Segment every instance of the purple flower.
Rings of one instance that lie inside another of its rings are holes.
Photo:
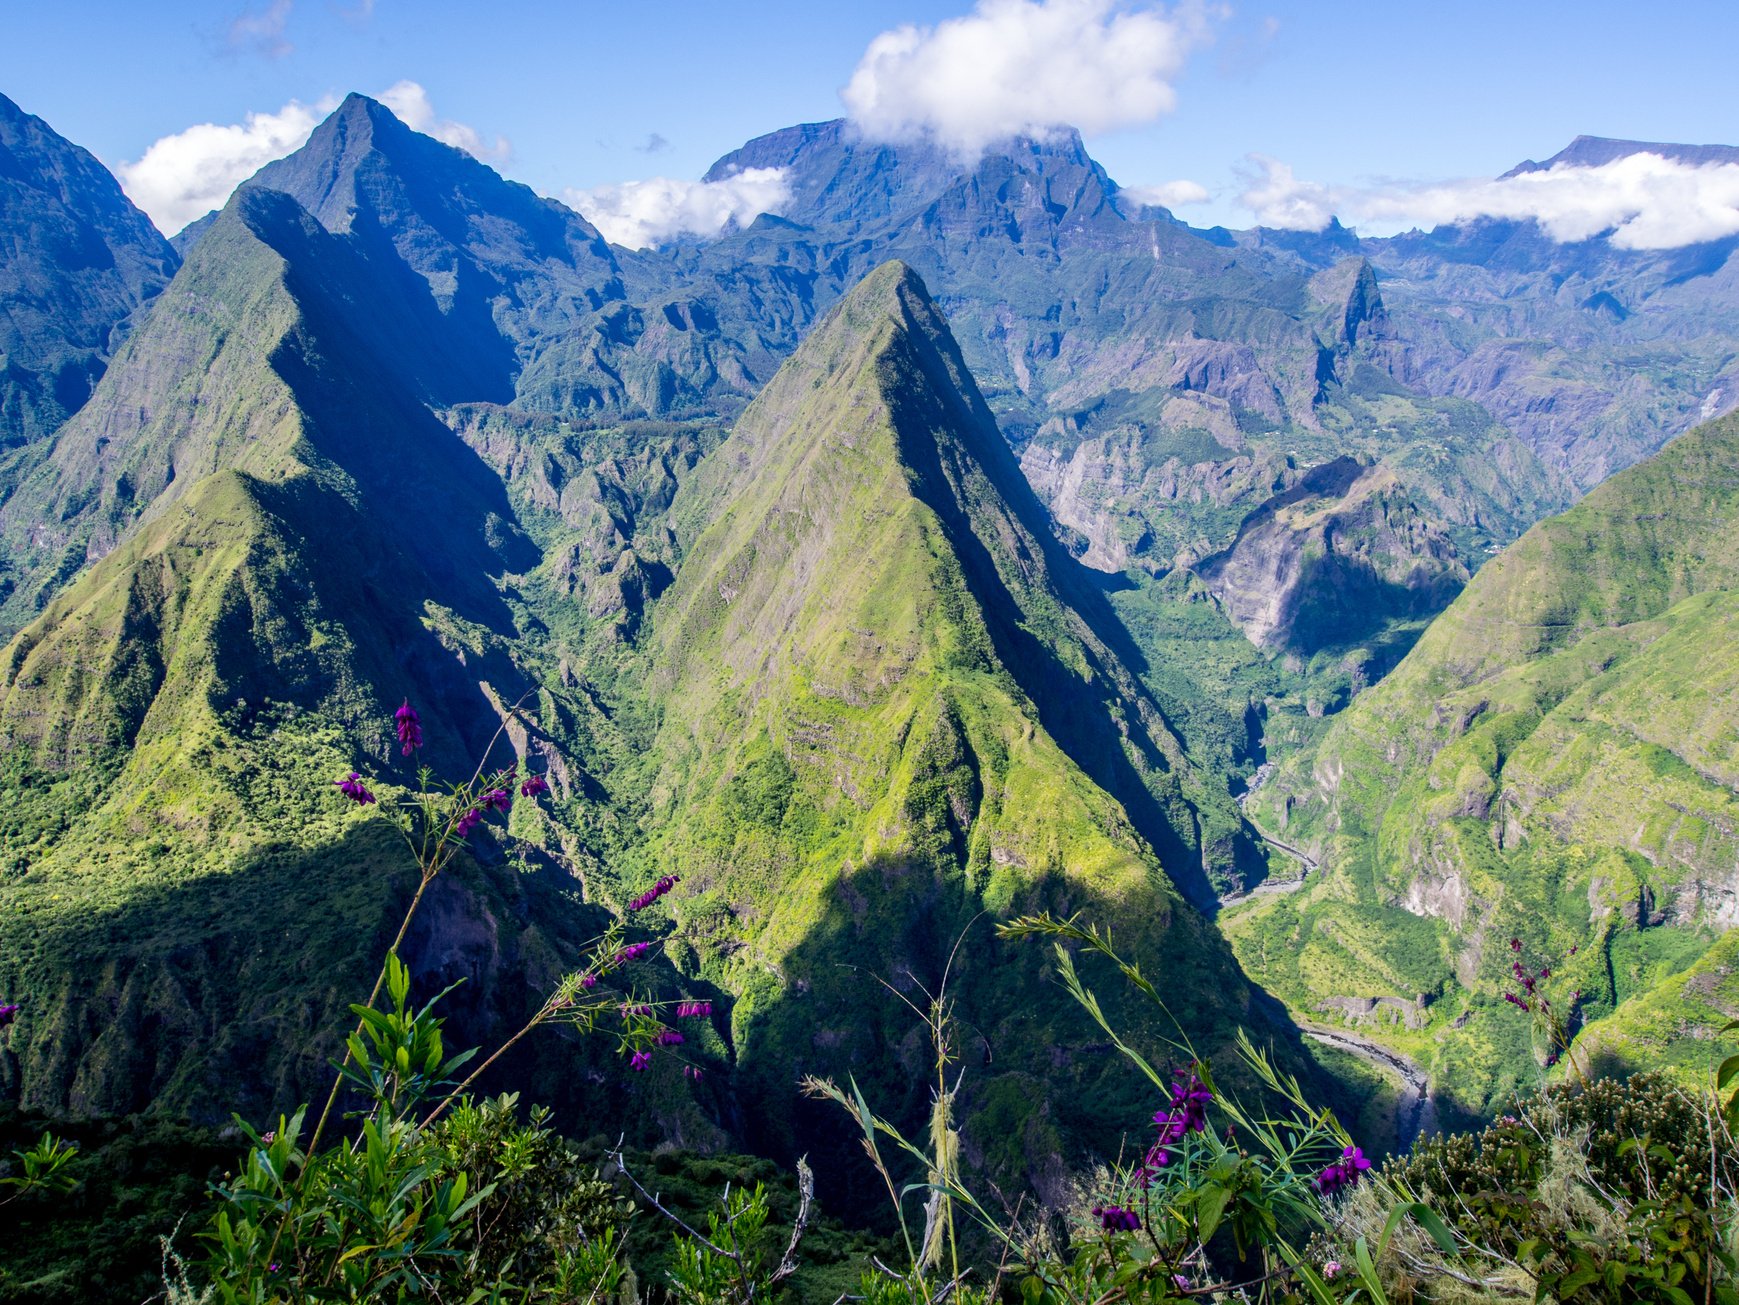
[[[651,944],[647,942],[637,942],[625,946],[612,957],[612,965],[622,965],[637,959],[650,949]]]
[[[685,1001],[678,1004],[676,1008],[676,1014],[679,1018],[694,1017],[710,1017],[712,1010],[712,1005],[710,1001]]]
[[[1171,1098],[1173,1122],[1185,1132],[1204,1132],[1206,1127],[1206,1106],[1213,1099],[1211,1094],[1192,1067],[1174,1074],[1175,1083]]]
[[[1136,1172],[1136,1179],[1143,1188],[1151,1187],[1160,1178],[1160,1171],[1169,1166],[1175,1158],[1173,1153],[1167,1144],[1161,1143],[1149,1148]]]
[[[423,737],[418,712],[411,707],[406,699],[401,707],[394,714],[398,737],[402,747],[402,754],[408,756],[423,745]]]
[[[1093,1207],[1092,1213],[1100,1222],[1103,1229],[1108,1232],[1126,1231],[1131,1233],[1140,1227],[1140,1217],[1133,1211],[1116,1205],[1102,1207],[1098,1206]]]
[[[1371,1163],[1357,1146],[1350,1146],[1344,1149],[1340,1160],[1324,1168],[1316,1177],[1315,1184],[1319,1193],[1326,1196],[1335,1194],[1343,1188],[1357,1185],[1362,1173],[1371,1168]]]
[[[621,1003],[620,1012],[623,1019],[627,1019],[637,1016],[648,1016],[652,1014],[652,1007],[647,1004]]]
[[[361,776],[356,772],[350,772],[347,778],[335,782],[342,794],[360,805],[376,803],[376,797],[361,783]]]
[[[682,1034],[673,1030],[666,1029],[658,1034],[654,1041],[659,1045],[667,1046],[682,1045],[685,1040]]]
[[[633,911],[642,910],[669,892],[680,880],[680,876],[664,876],[659,879],[651,889],[629,901],[629,909]]]
[[[1530,1004],[1513,993],[1505,992],[1503,995],[1505,1000],[1526,1012],[1531,1010]]]
[[[596,986],[598,979],[595,974],[588,973],[581,977],[580,983],[583,988],[590,989]]]
[[[1509,941],[1509,945],[1512,952],[1520,953],[1522,949],[1522,945],[1519,938],[1512,937]]]
[[[505,789],[493,789],[485,794],[480,801],[480,806],[485,809],[493,809],[506,812],[511,804],[511,793]]]
[[[534,798],[549,791],[549,785],[542,775],[531,775],[521,783],[519,789],[521,796],[529,798]]]
[[[699,1067],[693,1066],[684,1066],[683,1072],[685,1077],[698,1081],[703,1077],[703,1072]]]
[[[3,1029],[13,1023],[20,1009],[20,1005],[14,1004],[0,1004],[0,1029]]]
[[[1338,1261],[1330,1260],[1324,1264],[1323,1277],[1327,1280],[1332,1280],[1343,1271],[1342,1266]]]
[[[473,807],[460,816],[455,823],[454,832],[461,839],[467,838],[482,820],[483,814],[479,808]]]
[[[1176,1110],[1158,1112],[1153,1116],[1153,1121],[1158,1129],[1158,1141],[1160,1145],[1168,1145],[1182,1140],[1188,1131],[1185,1119]]]
[[[644,1072],[650,1064],[652,1058],[649,1052],[642,1050],[638,1050],[632,1053],[630,1061],[630,1070],[637,1072]]]

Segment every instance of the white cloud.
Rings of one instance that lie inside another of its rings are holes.
[[[483,161],[500,163],[509,160],[512,153],[511,144],[505,136],[496,136],[492,142],[487,140],[472,126],[441,118],[437,115],[426,91],[418,82],[402,80],[380,94],[379,99],[411,128],[462,150]]]
[[[226,202],[233,190],[261,167],[302,147],[315,127],[339,102],[330,96],[310,105],[294,100],[272,113],[249,113],[244,124],[198,124],[154,142],[137,162],[122,162],[115,170],[127,194],[162,231],[172,233]],[[422,131],[488,161],[500,161],[512,153],[504,136],[490,143],[470,126],[438,118],[425,89],[413,81],[401,81],[378,97],[414,130]]]
[[[1335,214],[1339,194],[1318,183],[1299,180],[1290,165],[1264,155],[1252,154],[1247,157],[1256,170],[1240,170],[1245,186],[1237,201],[1255,214],[1258,224],[1281,229],[1318,231],[1328,226]]]
[[[1048,136],[1067,125],[1089,134],[1150,121],[1172,111],[1177,99],[1172,83],[1190,50],[1207,38],[1210,23],[1225,11],[1190,2],[1170,10],[1128,7],[1117,0],[980,0],[972,14],[930,27],[903,25],[874,38],[841,95],[851,118],[869,138],[896,141],[930,138],[964,158],[974,158],[992,143],[1017,135]]]
[[[301,147],[321,119],[337,105],[330,98],[311,106],[293,100],[275,113],[250,113],[244,125],[199,124],[154,142],[137,162],[122,162],[115,171],[128,195],[162,231],[172,233],[225,203],[235,187],[265,164]]]
[[[1181,179],[1155,185],[1124,187],[1119,192],[1142,204],[1158,205],[1170,209],[1207,203],[1211,200],[1211,195],[1207,188],[1191,180]]]
[[[232,21],[227,32],[227,44],[232,51],[247,49],[270,58],[281,58],[292,52],[294,47],[285,37],[284,33],[294,0],[272,0],[263,10],[248,10]]]
[[[595,225],[610,243],[637,249],[658,245],[680,234],[713,236],[732,226],[744,226],[761,213],[777,213],[791,198],[787,168],[749,168],[714,183],[658,178],[606,185],[588,190],[567,189],[562,198]]]
[[[1265,225],[1301,230],[1321,230],[1334,214],[1353,224],[1387,231],[1461,223],[1481,217],[1537,221],[1555,241],[1580,241],[1609,232],[1614,246],[1631,249],[1673,248],[1739,233],[1739,164],[1689,164],[1644,151],[1595,167],[1564,165],[1497,179],[1474,179],[1411,186],[1333,187],[1297,179],[1288,165],[1260,156],[1250,156],[1260,171],[1250,175],[1240,201]]]

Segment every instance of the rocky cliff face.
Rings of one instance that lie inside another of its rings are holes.
[[[1261,648],[1302,654],[1357,645],[1397,622],[1428,617],[1447,606],[1469,577],[1450,539],[1406,495],[1393,471],[1380,464],[1365,466],[1349,456],[1311,469],[1245,520],[1232,547],[1195,565],[1234,622]]]
[[[0,94],[0,304],[0,447],[45,438],[85,401],[118,344],[127,318],[166,285],[180,260],[148,220],[125,196],[115,179],[91,154],[56,134],[48,125]],[[11,488],[10,468],[0,472],[0,492]]]

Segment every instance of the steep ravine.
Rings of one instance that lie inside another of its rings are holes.
[[[1331,1030],[1317,1026],[1304,1025],[1305,1036],[1324,1045],[1345,1051],[1401,1079],[1402,1090],[1396,1109],[1395,1148],[1402,1152],[1409,1150],[1415,1141],[1438,1131],[1437,1111],[1428,1078],[1415,1062],[1402,1053],[1344,1030]]]

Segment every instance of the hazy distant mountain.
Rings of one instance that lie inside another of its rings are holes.
[[[1739,163],[1739,147],[1728,145],[1694,145],[1626,140],[1580,135],[1568,146],[1543,162],[1525,161],[1503,175],[1507,178],[1560,166],[1600,167],[1635,154],[1649,153],[1691,165]]]

